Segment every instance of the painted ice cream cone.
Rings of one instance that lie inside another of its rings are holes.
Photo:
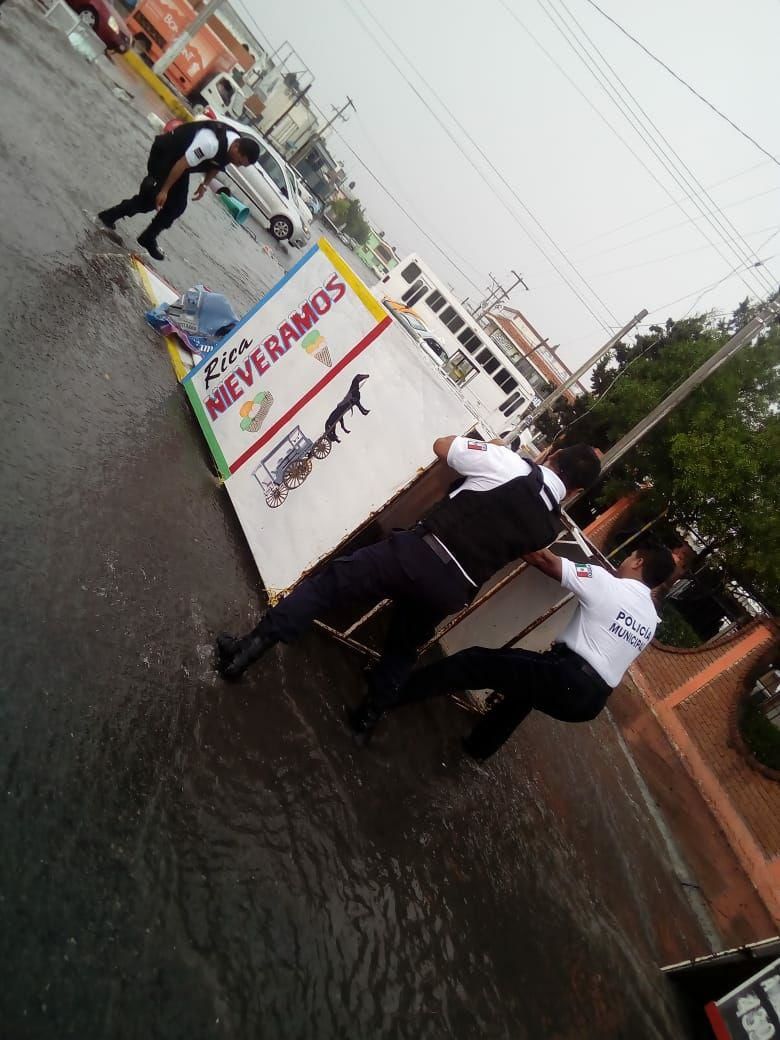
[[[301,342],[301,347],[311,356],[327,367],[332,367],[332,360],[327,342],[318,330],[314,329],[305,336]]]
[[[328,346],[322,346],[312,354],[316,359],[328,367],[332,367],[332,361]]]
[[[274,398],[270,392],[262,391],[252,400],[244,403],[239,410],[242,417],[240,425],[242,430],[252,433],[259,432],[274,402]]]

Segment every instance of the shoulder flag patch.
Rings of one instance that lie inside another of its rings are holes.
[[[204,153],[200,147],[196,147],[195,150],[195,154],[197,157],[202,159],[204,157]]]
[[[578,578],[590,578],[592,575],[592,569],[590,565],[586,564],[575,564],[576,576]]]
[[[468,440],[468,448],[472,450],[483,451],[487,451],[487,444],[482,441],[478,441]]]

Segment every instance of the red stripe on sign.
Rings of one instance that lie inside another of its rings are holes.
[[[263,446],[330,382],[348,365],[366,349],[393,321],[389,316],[377,325],[354,347],[316,384],[301,398],[249,448],[230,465],[230,473],[234,473]]]
[[[714,1002],[710,1002],[705,1007],[705,1012],[717,1040],[732,1040],[732,1034],[727,1025],[721,1016]]]

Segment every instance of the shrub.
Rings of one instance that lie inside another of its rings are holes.
[[[780,770],[780,730],[771,723],[756,705],[747,702],[743,708],[740,718],[740,731],[749,749],[756,759],[764,765],[772,769]]]
[[[655,638],[662,643],[669,646],[681,648],[693,648],[699,646],[702,640],[690,624],[674,606],[668,604],[663,607],[662,614],[662,620],[655,633]]]

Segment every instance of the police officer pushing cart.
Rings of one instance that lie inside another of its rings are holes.
[[[164,255],[157,244],[157,237],[161,231],[168,229],[184,212],[187,206],[190,173],[202,172],[204,176],[193,197],[196,201],[202,198],[210,181],[229,164],[244,167],[254,164],[259,159],[259,145],[252,137],[241,135],[226,124],[214,121],[198,121],[182,125],[155,138],[147,162],[147,175],[141,183],[138,193],[115,206],[100,212],[97,217],[109,229],[114,230],[116,220],[157,209],[157,213],[145,231],[136,240],[156,260],[164,260]]]
[[[266,613],[256,628],[240,639],[223,634],[217,638],[217,669],[225,678],[235,679],[277,642],[290,642],[307,630],[316,618],[336,606],[357,605],[367,607],[387,598],[394,602],[382,656],[370,675],[368,698],[350,717],[355,731],[368,734],[385,710],[394,704],[415,663],[420,647],[430,639],[441,620],[470,603],[480,587],[502,568],[523,555],[551,544],[560,529],[559,507],[566,494],[594,483],[600,470],[596,452],[585,444],[563,449],[551,456],[543,467],[524,459],[500,444],[452,436],[436,440],[434,453],[464,480],[412,530],[394,532],[384,540],[337,559],[303,582]]]
[[[416,672],[394,701],[393,707],[461,690],[490,688],[501,694],[501,700],[486,713],[463,743],[467,753],[482,761],[494,753],[533,709],[564,722],[592,721],[604,707],[613,688],[619,684],[627,668],[652,640],[658,620],[651,590],[668,579],[676,565],[669,549],[650,546],[632,553],[612,576],[604,567],[576,563],[545,550],[526,555],[526,561],[573,593],[579,602],[571,621],[549,651],[540,653],[519,649],[468,648]]]

